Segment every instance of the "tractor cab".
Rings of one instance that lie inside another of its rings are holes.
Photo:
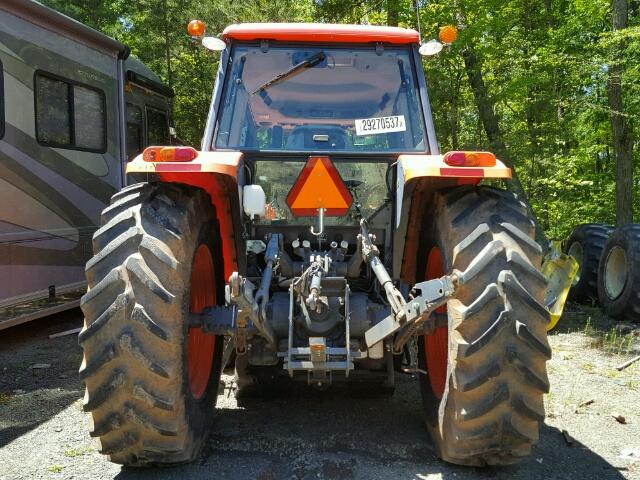
[[[349,30],[343,26],[282,25],[265,35],[264,26],[239,25],[226,28],[222,36],[231,43],[223,56],[219,89],[220,100],[207,128],[212,133],[210,144],[204,146],[215,151],[241,151],[247,166],[247,180],[263,189],[266,197],[265,214],[253,221],[253,228],[266,233],[270,226],[287,227],[286,243],[309,240],[315,246],[324,239],[326,248],[333,242],[347,241],[354,249],[359,231],[358,216],[375,216],[371,220],[386,230],[379,239],[384,242],[391,223],[391,197],[389,189],[395,179],[390,166],[403,153],[430,153],[426,124],[432,125],[432,119],[425,117],[421,99],[427,92],[416,76],[421,61],[417,51],[417,35],[414,31],[376,27],[363,27]],[[312,171],[312,179],[324,174],[322,181],[317,181],[313,191],[325,193],[313,199],[306,188],[297,203],[306,202],[304,209],[291,204],[295,189],[303,186],[302,175]],[[319,236],[299,227],[321,223],[324,228]],[[339,199],[336,206],[330,204],[329,197],[341,189],[349,201]],[[358,198],[359,212],[351,200],[354,196]]]
[[[358,363],[384,381],[379,384],[393,387],[391,361],[385,358],[383,342],[367,347],[363,333],[391,312],[389,305],[381,301],[381,285],[367,271],[360,240],[364,223],[380,255],[381,262],[391,267],[396,175],[392,166],[402,154],[430,154],[428,127],[433,119],[425,115],[426,89],[418,76],[421,66],[416,31],[383,27],[283,25],[266,32],[263,25],[237,25],[228,27],[221,36],[227,43],[222,57],[214,109],[208,123],[204,147],[216,152],[241,152],[244,166],[243,206],[259,204],[262,197],[265,205],[255,210],[246,207],[244,227],[252,243],[246,258],[246,270],[235,277],[239,283],[266,271],[273,275],[266,281],[263,273],[257,295],[272,317],[250,322],[268,331],[272,341],[243,353],[248,370],[278,365],[292,377],[321,388],[347,380]],[[277,269],[269,268],[270,251],[277,260]],[[263,340],[238,338],[238,342],[252,344]],[[323,354],[313,357],[314,348]]]
[[[217,150],[231,149],[246,152],[301,153],[307,152],[356,155],[429,152],[419,84],[416,74],[416,58],[420,60],[414,45],[373,42],[354,44],[329,43],[320,38],[315,43],[296,44],[276,40],[234,41],[230,50],[211,147]],[[226,38],[233,38],[246,29],[230,27],[225,32]]]

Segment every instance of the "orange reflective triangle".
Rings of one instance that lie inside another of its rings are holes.
[[[295,183],[287,196],[287,204],[295,216],[317,216],[319,208],[325,208],[325,216],[341,216],[347,213],[353,200],[351,195],[335,167],[328,157],[310,157]]]

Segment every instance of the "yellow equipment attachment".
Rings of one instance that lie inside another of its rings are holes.
[[[579,264],[574,258],[561,252],[561,248],[560,241],[552,241],[551,249],[543,260],[542,268],[542,272],[547,281],[547,289],[545,293],[544,303],[550,314],[550,322],[547,327],[548,331],[554,328],[558,322],[562,314],[570,288],[579,269]]]

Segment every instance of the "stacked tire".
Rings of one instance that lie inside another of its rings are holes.
[[[598,296],[601,304],[609,316],[622,320],[629,320],[640,321],[640,224],[628,224],[614,230],[609,236],[604,246],[598,268]]]
[[[569,295],[570,300],[580,303],[586,303],[598,299],[598,276],[599,264],[606,242],[614,228],[610,225],[593,223],[579,225],[573,230],[565,244],[564,252],[577,260],[579,268]]]
[[[577,226],[564,244],[564,252],[576,259],[580,266],[579,270],[570,293],[570,300],[583,303],[598,301],[609,316],[621,320],[640,321],[640,224],[630,224],[615,228],[611,225],[591,223]]]

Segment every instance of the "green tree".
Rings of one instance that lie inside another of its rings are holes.
[[[462,149],[492,149],[515,170],[543,229],[552,237],[563,237],[575,224],[592,221],[615,222],[617,204],[620,222],[628,222],[639,210],[632,200],[640,194],[640,183],[632,177],[639,150],[633,148],[633,126],[640,112],[640,0],[467,0],[463,1],[426,0],[213,0],[205,2],[192,0],[43,0],[47,4],[130,45],[133,52],[176,90],[174,119],[180,136],[190,144],[198,145],[203,132],[219,56],[195,47],[185,31],[188,21],[197,17],[207,22],[209,34],[219,34],[227,24],[251,21],[314,21],[390,25],[417,28],[416,7],[419,7],[423,38],[435,38],[441,25],[453,23],[461,30],[458,41],[437,56],[423,59],[441,150]]]

